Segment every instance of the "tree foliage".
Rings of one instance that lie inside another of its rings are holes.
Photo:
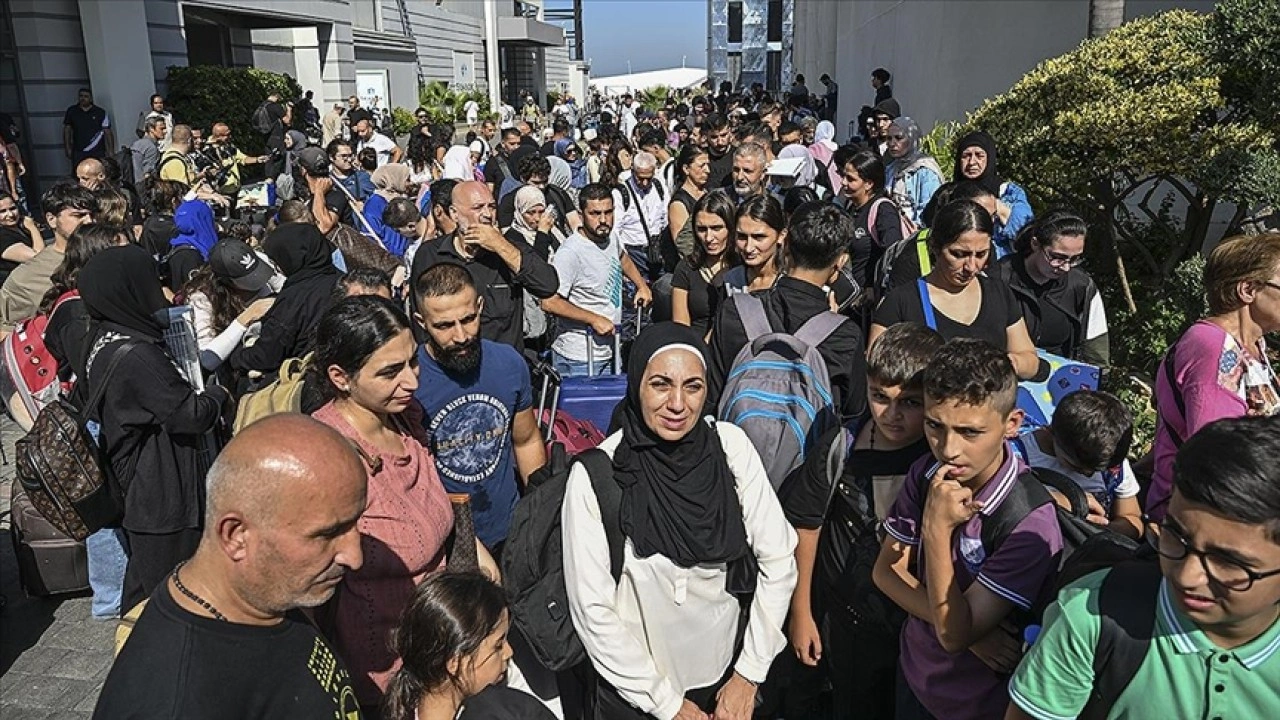
[[[260,154],[265,151],[265,138],[253,130],[251,120],[253,113],[272,91],[277,93],[282,101],[292,101],[302,96],[302,89],[293,77],[254,68],[229,68],[218,66],[168,67],[166,103],[175,116],[175,121],[208,130],[215,122],[225,122],[230,126],[234,144],[249,155]]]
[[[493,113],[487,91],[476,88],[464,89],[451,88],[446,81],[433,81],[419,88],[419,105],[426,109],[432,123],[452,124],[464,118],[463,109],[468,100],[474,99],[480,106],[479,118],[491,118]]]
[[[985,102],[970,118],[961,132],[984,128],[999,142],[1002,173],[1022,183],[1039,202],[1071,205],[1091,220],[1112,250],[1142,273],[1167,278],[1183,261],[1203,248],[1212,215],[1219,202],[1237,205],[1236,224],[1256,204],[1280,200],[1280,155],[1277,151],[1276,85],[1280,84],[1274,32],[1280,13],[1273,0],[1225,0],[1213,16],[1177,10],[1130,22],[1063,55],[1041,63],[1004,94]],[[1142,222],[1159,225],[1174,239],[1163,246],[1152,247],[1128,229]],[[1184,210],[1173,224],[1158,211],[1171,195]],[[1120,264],[1121,281],[1128,287]]]

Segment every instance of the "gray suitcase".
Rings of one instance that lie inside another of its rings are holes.
[[[89,587],[86,546],[84,542],[77,541],[59,531],[46,521],[34,507],[20,484],[16,480],[11,483],[11,515],[10,532],[17,561],[20,583],[28,596],[44,596],[87,591]]]

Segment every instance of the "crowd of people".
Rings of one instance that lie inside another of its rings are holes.
[[[801,77],[777,100],[760,87],[682,95],[652,113],[628,95],[608,106],[470,118],[468,132],[421,119],[402,146],[354,102],[324,116],[270,96],[253,119],[270,152],[251,159],[230,145],[225,122],[199,133],[155,99],[138,120],[131,173],[121,174],[107,120],[86,89],[66,117],[74,178],[47,189],[27,214],[15,192],[0,193],[0,332],[41,314],[65,393],[90,423],[124,503],[120,521],[87,539],[95,616],[136,620],[99,696],[95,718],[589,718],[602,719],[1260,717],[1280,711],[1280,514],[1280,391],[1263,336],[1280,329],[1280,233],[1226,238],[1208,254],[1204,282],[1211,312],[1174,342],[1154,384],[1159,422],[1151,456],[1131,464],[1133,416],[1113,394],[1085,389],[1062,397],[1049,424],[1024,429],[1018,385],[1048,377],[1047,354],[1104,368],[1110,363],[1106,308],[1084,264],[1087,224],[1068,209],[1033,210],[1024,189],[1001,173],[997,140],[980,131],[959,138],[949,182],[878,68],[855,136],[837,139],[835,82],[816,96]],[[565,467],[536,378],[600,374],[623,372],[626,387],[600,445]],[[547,618],[522,616],[506,569],[514,556],[544,558],[517,520],[533,496],[557,491],[549,575],[564,582]],[[550,667],[529,628],[560,622],[586,659],[570,668]],[[190,307],[200,368],[183,371],[165,338],[174,306]],[[1128,550],[1080,578],[1065,571],[1084,552],[1071,527]],[[244,205],[239,166],[264,163],[274,205]],[[293,405],[232,431],[231,419],[288,390]]]

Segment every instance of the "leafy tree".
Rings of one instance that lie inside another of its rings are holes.
[[[1275,54],[1265,63],[1240,57],[1241,44],[1230,44],[1242,36],[1267,35],[1259,42],[1272,49],[1277,4],[1267,0],[1226,0],[1214,16],[1176,10],[1126,23],[1064,55],[1042,62],[1006,93],[984,103],[960,130],[985,129],[999,142],[1002,172],[1023,184],[1038,202],[1069,205],[1089,219],[1099,243],[1091,243],[1091,254],[1111,254],[1126,306],[1136,308],[1125,263],[1132,263],[1139,274],[1165,279],[1186,259],[1203,249],[1213,213],[1220,203],[1236,205],[1236,225],[1255,204],[1280,199],[1280,154],[1277,149],[1276,93],[1242,93],[1240,86],[1275,88],[1277,81]],[[1144,224],[1157,226],[1168,240],[1154,245],[1146,241],[1153,233],[1133,231]],[[1170,195],[1179,201],[1159,211]],[[1168,207],[1181,208],[1171,222]]]
[[[217,66],[168,67],[166,102],[175,116],[175,121],[208,130],[215,122],[226,122],[230,127],[234,144],[249,155],[256,155],[265,151],[265,138],[252,128],[251,118],[254,112],[270,93],[276,92],[282,101],[292,101],[302,96],[302,89],[293,77],[254,68],[229,68]]]

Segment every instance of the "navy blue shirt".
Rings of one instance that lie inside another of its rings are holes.
[[[469,493],[477,537],[490,549],[505,540],[516,503],[519,497],[512,439],[514,415],[532,406],[532,395],[529,371],[523,357],[507,344],[481,340],[481,367],[472,377],[460,378],[447,373],[423,348],[419,350],[420,380],[416,397],[425,409],[425,427],[440,477],[449,493]]]

